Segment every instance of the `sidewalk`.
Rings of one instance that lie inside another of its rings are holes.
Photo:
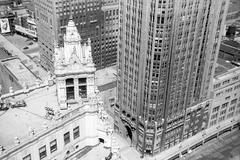
[[[208,137],[219,132],[220,131],[232,125],[233,122],[230,122],[234,119],[229,119],[216,126],[214,126],[203,131],[199,133],[194,136],[189,138],[178,144],[152,157],[146,155],[142,160],[167,160],[177,154],[187,149],[188,149],[195,144],[196,144],[202,141]],[[125,147],[128,146],[126,144],[124,149],[120,146],[120,150],[121,156],[123,159],[124,160],[141,160],[141,157],[140,159],[141,154],[134,148],[131,147],[130,148],[129,143],[128,144],[129,147]],[[126,139],[120,136],[118,136],[118,139],[119,141],[127,143]],[[235,117],[235,124],[237,121],[237,117]],[[239,116],[238,120],[240,118]],[[203,144],[206,145],[208,144]]]

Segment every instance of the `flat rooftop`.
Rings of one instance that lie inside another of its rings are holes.
[[[6,50],[4,50],[6,49],[0,46],[0,60],[5,59],[12,57],[11,53],[10,53]]]
[[[239,49],[240,51],[240,43],[236,41],[232,40],[224,40],[223,39],[222,44],[228,45],[230,47],[234,47],[235,49]]]
[[[30,138],[32,128],[35,132],[37,134],[44,130],[44,124],[50,127],[56,125],[56,121],[50,120],[45,116],[47,112],[45,108],[46,107],[52,108],[55,112],[59,111],[62,116],[72,111],[70,110],[60,110],[60,107],[58,103],[57,98],[56,85],[52,86],[47,86],[40,88],[34,90],[28,93],[22,93],[18,95],[3,99],[4,102],[10,102],[13,104],[19,101],[24,100],[27,106],[23,107],[15,108],[10,108],[7,110],[0,110],[0,144],[6,149],[11,148],[14,144],[15,137],[19,138],[21,142],[26,140]],[[97,71],[96,75],[99,84],[111,83],[113,80],[116,81],[113,77],[115,77],[113,73],[115,73],[115,67],[109,67],[111,68],[106,68],[102,70]],[[15,66],[10,66],[13,67]]]
[[[95,74],[97,78],[96,79],[96,85],[98,86],[102,86],[106,84],[111,83],[115,81],[116,81],[117,70],[117,66],[110,66],[112,67],[108,67],[100,70],[97,70]]]
[[[21,86],[25,85],[30,86],[31,86],[35,85],[37,80],[39,80],[39,78],[35,75],[24,65],[22,63],[19,58],[14,58],[3,61],[2,62],[3,66],[16,78]]]
[[[39,89],[37,89],[27,94],[21,94],[17,96],[7,99],[11,102],[15,102],[19,100],[24,100],[26,103],[26,107],[16,108],[11,108],[5,111],[0,111],[0,144],[6,148],[14,144],[14,137],[18,137],[21,141],[22,140],[29,138],[30,133],[30,129],[34,129],[35,133],[44,129],[44,124],[50,125],[53,122],[45,117],[46,113],[45,107],[55,108],[53,110],[59,110],[57,100],[56,91],[56,87],[55,85],[51,87],[46,87]]]
[[[215,73],[214,77],[216,77],[220,75],[225,73],[234,68],[236,68],[238,67],[234,65],[230,62],[219,58],[218,59],[216,64]]]

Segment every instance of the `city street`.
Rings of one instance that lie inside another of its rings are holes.
[[[231,133],[229,134],[212,141],[213,142],[208,143],[196,150],[191,153],[185,157],[181,158],[184,160],[240,160],[240,131],[238,130]]]
[[[37,54],[38,54],[39,50],[39,46],[38,43],[32,40],[18,34],[14,34],[13,36],[6,36],[5,38],[7,39],[14,45],[24,53],[28,55]],[[25,48],[26,47],[28,48]]]

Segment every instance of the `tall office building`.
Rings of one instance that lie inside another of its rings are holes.
[[[126,0],[120,0],[120,30],[118,52],[118,63],[117,98],[115,128],[121,130],[125,129],[137,149],[144,154],[155,154],[166,149],[199,132],[207,127],[209,104],[208,99],[211,99],[211,94],[214,69],[218,53],[224,23],[229,2],[228,0]],[[189,127],[187,122],[195,123],[193,128]],[[203,105],[198,105],[196,110],[195,105],[204,102]]]
[[[116,9],[114,2],[108,2],[108,6],[104,7],[103,4],[107,5],[103,0],[34,0],[35,7],[36,13],[37,27],[40,50],[40,54],[41,62],[42,66],[48,70],[53,71],[53,60],[52,62],[53,55],[54,45],[63,45],[63,33],[65,33],[66,28],[70,13],[72,13],[73,19],[76,23],[76,25],[83,41],[87,41],[88,38],[90,38],[92,43],[91,43],[93,59],[97,69],[103,68],[111,65],[116,63],[116,54],[117,54],[115,42],[110,42],[116,38],[115,32],[110,32],[112,29],[108,29],[110,34],[106,34],[105,29],[107,22],[105,24],[105,18],[106,18],[104,10],[107,10],[113,6],[113,9],[110,9],[107,15],[107,20],[115,23],[116,20],[112,21],[114,16],[114,20],[116,15],[109,15]],[[115,38],[112,38],[114,34]],[[111,26],[110,24],[108,28]]]
[[[103,24],[102,22],[102,33],[101,38],[102,36],[101,43],[101,54],[98,55],[102,62],[99,63],[98,68],[103,68],[111,66],[116,64],[117,58],[117,49],[118,39],[119,19],[119,1],[117,0],[102,0]]]

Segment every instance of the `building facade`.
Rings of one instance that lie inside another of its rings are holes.
[[[0,20],[1,25],[0,30],[1,34],[7,34],[11,33],[11,35],[14,31],[14,22],[15,16],[12,11],[11,8],[13,4],[13,1],[11,0],[1,0],[0,3],[0,18],[1,22]]]
[[[103,0],[102,3],[103,20],[102,27],[102,33],[101,38],[102,36],[101,43],[101,54],[98,55],[102,62],[101,63],[100,62],[101,66],[97,68],[103,68],[111,66],[116,64],[117,58],[117,47],[118,41],[119,21],[119,0]]]
[[[184,125],[187,118],[188,114],[195,114],[195,109],[188,109],[200,103],[207,102],[199,106],[201,112],[200,117],[193,118],[194,121],[199,120],[199,130],[206,129],[208,118],[206,115],[210,106],[208,101],[211,97],[211,92],[215,63],[217,58],[228,5],[228,0],[215,1],[211,0],[186,0],[182,1],[172,0],[166,0],[136,1],[130,0],[126,1],[122,0],[120,3],[120,28],[118,52],[118,80],[116,114],[118,118],[115,123],[115,128],[121,130],[126,129],[133,143],[142,154],[155,154],[168,148],[182,141],[184,130]]]
[[[87,43],[82,44],[82,40],[80,35],[75,24],[71,18],[66,28],[66,33],[64,36],[64,47],[56,48],[55,63],[55,70],[54,72],[56,77],[56,81],[58,96],[58,100],[62,108],[67,108],[67,103],[76,103],[91,96],[95,94],[95,69],[91,54],[91,40],[89,39]]]
[[[236,119],[240,117],[240,67],[236,67],[231,69],[224,73],[217,75],[214,79],[214,85],[213,90],[214,88],[214,94],[213,103],[210,112],[210,117],[208,125],[210,127],[217,125],[227,120],[235,117]]]
[[[108,16],[112,18],[104,18],[104,9],[102,0],[96,0],[92,1],[88,0],[79,0],[75,1],[69,0],[56,0],[52,1],[42,0],[34,0],[36,16],[39,42],[40,50],[40,54],[42,66],[48,70],[53,71],[53,62],[54,44],[63,45],[63,35],[65,32],[69,16],[71,14],[73,15],[73,19],[76,23],[79,32],[83,40],[87,41],[88,37],[92,41],[91,45],[92,49],[93,62],[96,64],[96,68],[98,69],[114,64],[116,61],[116,29],[115,24],[112,27],[112,23],[118,23],[116,18],[118,14],[110,16],[110,11]],[[115,10],[115,4],[109,3],[111,10]],[[104,19],[109,20],[105,23]],[[103,28],[108,25],[107,29]],[[108,35],[104,33],[109,32]]]

